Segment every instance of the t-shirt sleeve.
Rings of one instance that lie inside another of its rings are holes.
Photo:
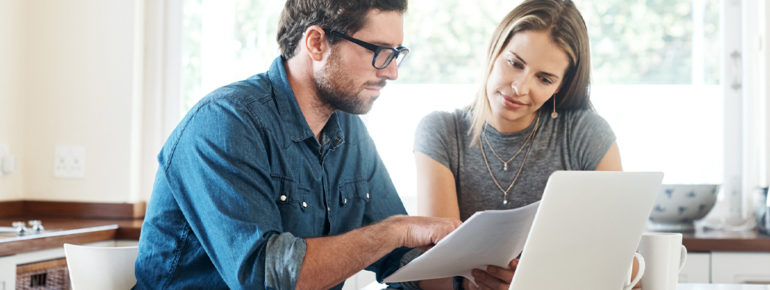
[[[456,125],[452,114],[448,112],[437,111],[430,114],[423,118],[417,127],[414,138],[414,152],[419,152],[424,154],[447,167],[451,169],[450,162],[450,157],[456,155],[457,151]]]
[[[612,144],[616,141],[616,137],[608,122],[598,114],[592,111],[585,111],[574,115],[573,125],[570,133],[571,145],[576,153],[571,161],[577,166],[579,170],[595,170],[599,163],[606,154]]]

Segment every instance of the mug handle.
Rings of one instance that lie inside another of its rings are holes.
[[[639,253],[638,252],[633,255],[637,258],[637,260],[639,265],[638,267],[638,271],[635,277],[631,280],[629,284],[624,285],[623,290],[630,290],[637,284],[638,284],[642,277],[644,273],[645,269],[645,262],[643,256]]]
[[[687,255],[687,248],[683,245],[681,245],[680,262],[679,271],[680,273],[683,269],[686,263]]]

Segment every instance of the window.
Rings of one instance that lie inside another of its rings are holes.
[[[722,183],[722,90],[720,84],[720,49],[719,0],[699,1],[611,1],[581,2],[581,9],[586,19],[592,44],[593,80],[592,98],[597,109],[612,125],[617,135],[625,170],[663,170],[666,175],[664,183]]]
[[[592,100],[597,110],[612,126],[617,136],[625,171],[665,171],[665,183],[721,183],[723,174],[723,102],[720,23],[720,0],[633,1],[604,0],[600,1],[576,1],[588,25],[592,52]],[[405,43],[412,51],[399,72],[400,79],[387,85],[371,112],[363,117],[409,212],[415,212],[415,176],[412,149],[414,130],[422,117],[435,110],[451,110],[469,105],[478,86],[487,44],[496,24],[516,3],[498,0],[478,1],[447,0],[443,1],[411,1],[405,21]],[[275,36],[276,26],[284,1],[236,0],[184,0],[182,103],[181,112],[185,112],[201,97],[217,87],[265,71],[278,52]]]
[[[191,108],[199,99],[218,87],[240,80],[265,71],[279,53],[276,37],[277,24],[284,1],[243,0],[183,0],[182,67],[183,65],[181,115]]]

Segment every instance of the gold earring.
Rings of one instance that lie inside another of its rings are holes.
[[[553,110],[551,114],[551,118],[554,119],[558,118],[559,115],[556,111],[556,98],[555,94],[551,97],[553,98],[552,103],[553,101]]]

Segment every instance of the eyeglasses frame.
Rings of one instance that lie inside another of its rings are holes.
[[[374,56],[372,60],[372,66],[377,70],[385,69],[395,58],[397,66],[401,66],[400,65],[406,57],[410,51],[406,46],[400,46],[395,48],[377,45],[361,40],[355,38],[334,30],[324,30],[326,33],[336,37],[340,37],[342,38],[374,52]],[[389,50],[393,52],[390,57],[381,68],[376,66],[376,60],[382,50]],[[399,61],[398,56],[403,54],[403,56]]]

